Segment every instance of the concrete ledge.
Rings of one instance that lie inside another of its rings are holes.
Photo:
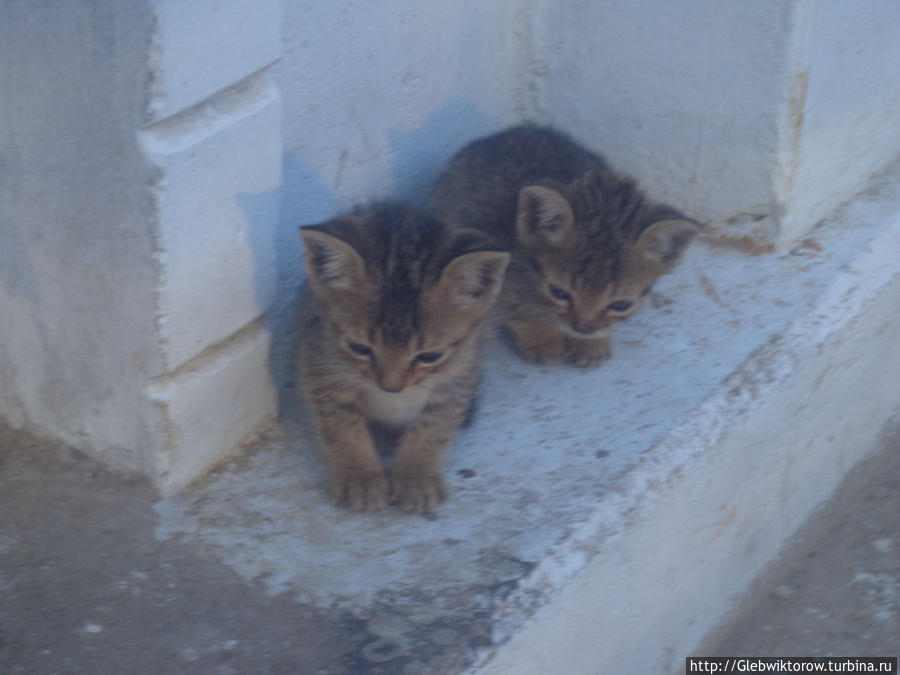
[[[175,372],[156,378],[149,387],[149,394],[166,430],[163,449],[154,472],[154,481],[163,494],[172,494],[206,472],[216,462],[237,450],[239,444],[257,429],[270,423],[275,409],[275,393],[268,367],[270,335],[257,321],[225,341],[210,348]]]
[[[150,67],[152,97],[150,103],[151,121],[163,119],[188,108],[279,59],[281,48],[281,4],[279,0],[257,0],[251,4],[212,0],[193,0],[187,3],[176,0],[155,0]]]
[[[605,499],[592,517],[580,526],[522,583],[498,615],[497,638],[512,637],[478,673],[682,672],[685,659],[817,504],[828,497],[849,468],[875,448],[883,424],[897,413],[900,402],[900,355],[896,346],[900,328],[900,275],[894,261],[900,248],[900,220],[838,274],[812,310],[755,352],[736,373],[725,379],[696,411],[638,459],[614,497]],[[573,575],[573,561],[582,562]]]
[[[281,122],[279,93],[265,73],[259,73],[203,103],[142,131],[138,137],[145,154],[158,171],[154,192],[159,221],[158,258],[162,279],[157,295],[166,371],[175,369],[224,336],[230,335],[261,315],[274,298],[276,269],[274,248],[281,175]]]
[[[697,244],[677,272],[663,280],[650,306],[616,330],[614,359],[595,372],[527,366],[499,340],[490,350],[478,417],[448,457],[447,475],[455,494],[429,518],[415,518],[390,510],[374,515],[352,514],[328,504],[326,474],[302,424],[285,423],[285,438],[267,444],[178,497],[158,502],[158,538],[189,537],[272,595],[285,593],[317,610],[331,610],[348,628],[350,671],[521,673],[673,672],[814,507],[827,497],[847,469],[874,447],[878,431],[900,406],[900,354],[896,348],[900,300],[900,190],[893,186],[871,201],[858,201],[787,256],[753,256]]]

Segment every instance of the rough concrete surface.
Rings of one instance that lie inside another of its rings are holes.
[[[111,475],[90,460],[6,429],[0,429],[0,493],[4,496],[0,532],[0,672],[39,675],[51,673],[129,673],[133,675],[281,673],[325,674],[441,672],[402,659],[402,667],[389,662],[380,670],[377,659],[392,655],[391,640],[408,628],[395,616],[372,617],[367,623],[349,613],[325,611],[296,602],[288,593],[272,596],[213,559],[199,542],[160,541],[152,535],[157,518],[151,506],[155,496],[145,484]],[[696,655],[897,655],[900,651],[900,491],[900,432],[885,438],[882,450],[853,469],[832,498],[800,529],[780,559],[761,577],[737,612]],[[420,655],[441,658],[451,670],[466,631],[444,625],[415,647]],[[465,638],[478,645],[477,631]]]
[[[880,450],[852,469],[830,499],[801,527],[775,562],[763,573],[734,613],[707,641],[707,646],[696,653],[705,656],[900,656],[900,489],[900,426],[885,436]]]
[[[271,597],[210,557],[197,543],[160,542],[152,535],[157,519],[152,507],[155,496],[146,484],[114,476],[83,456],[61,450],[22,434],[0,429],[0,494],[3,498],[0,531],[0,673],[184,674],[313,673],[324,667],[331,674],[357,672],[340,660],[358,645],[362,627],[359,621],[303,606],[286,595]]]
[[[23,672],[212,672],[457,673],[473,666],[490,675],[516,673],[670,672],[689,653],[853,464],[874,449],[879,429],[896,412],[900,394],[897,252],[900,248],[899,184],[892,182],[881,195],[861,200],[787,256],[751,256],[698,243],[677,271],[661,280],[648,307],[615,331],[613,359],[597,371],[529,366],[498,339],[489,348],[478,414],[448,455],[446,473],[453,492],[450,501],[423,519],[390,509],[374,514],[354,514],[329,504],[326,472],[301,418],[286,418],[280,431],[175,497],[157,499],[141,484],[118,482],[82,461],[54,460],[51,449],[11,438],[5,446],[4,511],[4,658]]]
[[[700,640],[815,505],[827,497],[850,466],[872,449],[877,432],[899,401],[895,253],[900,246],[894,198],[860,203],[790,256],[754,256],[697,244],[677,271],[659,282],[652,302],[614,334],[614,358],[597,371],[537,367],[522,363],[500,339],[489,349],[478,414],[446,458],[452,499],[427,517],[411,517],[393,508],[376,514],[353,514],[328,503],[327,475],[300,417],[285,419],[280,431],[177,496],[156,500],[145,486],[119,482],[81,461],[53,460],[50,449],[9,440],[5,463],[4,512],[4,659],[27,672],[142,672],[218,672],[453,673],[475,666],[491,673],[543,674],[555,664],[568,673],[593,673],[619,663],[626,672],[667,672]]]

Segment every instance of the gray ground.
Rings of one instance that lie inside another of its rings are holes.
[[[114,477],[80,456],[60,453],[36,440],[0,430],[0,489],[2,514],[0,532],[0,673],[180,674],[315,673],[324,667],[331,675],[353,671],[340,662],[343,654],[352,650],[358,626],[312,612],[284,596],[271,598],[246,585],[236,574],[192,547],[154,539],[153,493],[143,484]]]
[[[59,450],[42,442],[0,427],[0,673],[74,673],[143,675],[169,673],[239,674],[248,673],[379,673],[377,648],[361,661],[368,630],[354,617],[326,613],[298,604],[285,595],[270,597],[194,546],[154,538],[153,492],[144,484],[114,476],[77,454]],[[900,501],[900,435],[894,435],[881,451],[852,471],[836,495],[795,538],[793,545],[758,583],[752,595],[704,654],[803,655],[897,655],[900,650]]]

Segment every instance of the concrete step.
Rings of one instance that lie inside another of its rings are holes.
[[[886,430],[879,449],[851,470],[837,489],[792,536],[775,561],[767,567],[729,617],[698,650],[697,655],[727,656],[755,654],[820,656],[835,655],[900,655],[900,541],[898,523],[900,504],[900,424]]]
[[[727,611],[815,506],[827,498],[847,471],[875,447],[878,433],[900,405],[900,188],[888,178],[880,192],[855,201],[786,255],[751,255],[702,243],[693,246],[682,267],[659,283],[652,305],[615,330],[613,360],[593,372],[522,364],[502,339],[490,347],[478,414],[446,459],[452,499],[429,517],[412,517],[394,510],[362,515],[335,508],[328,501],[326,471],[303,425],[287,421],[282,432],[179,496],[157,502],[157,538],[196,542],[271,596],[284,594],[318,612],[329,612],[352,627],[345,672],[600,673],[678,672],[691,650]]]

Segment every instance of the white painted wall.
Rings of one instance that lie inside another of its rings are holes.
[[[368,200],[398,196],[420,198],[444,163],[468,140],[516,121],[516,80],[521,39],[515,26],[521,23],[514,0],[423,3],[415,0],[348,0],[327,4],[312,0],[284,0],[284,53],[274,72],[284,100],[285,219],[307,224],[335,215],[333,210]]]
[[[734,232],[771,237],[784,249],[865,186],[872,173],[884,168],[900,151],[900,127],[894,122],[900,98],[900,42],[897,31],[900,7],[889,0],[829,1],[760,0],[756,2],[724,3],[713,0],[620,2],[616,0],[569,0],[557,3],[536,3],[533,88],[538,91],[540,117],[568,130],[608,156],[614,164],[637,176],[653,195],[668,200],[698,218]]]
[[[900,98],[900,8],[889,0],[723,3],[712,0],[621,2],[617,0],[465,0],[425,3],[415,0],[253,0],[100,0],[88,3],[0,2],[0,417],[56,437],[118,465],[153,476],[165,489],[175,489],[227,452],[273,408],[272,378],[283,384],[291,379],[291,316],[302,273],[297,226],[320,221],[360,203],[394,196],[421,202],[444,163],[469,140],[526,119],[554,123],[610,157],[614,164],[638,177],[652,195],[726,229],[775,237],[785,247],[860,188],[900,150],[900,127],[892,120]]]
[[[146,57],[152,15],[146,3],[106,0],[90,3],[37,3],[17,0],[0,3],[0,417],[89,451],[112,464],[134,471],[149,472],[157,446],[152,440],[157,414],[142,396],[147,379],[162,371],[162,357],[155,337],[154,294],[156,276],[151,203],[144,188],[153,178],[134,140],[135,124],[144,116]]]
[[[528,4],[511,0],[435,2],[412,0],[345,0],[331,4],[309,0],[283,0],[283,56],[275,68],[275,79],[282,93],[284,128],[283,190],[278,240],[280,282],[278,299],[269,319],[280,345],[274,356],[279,377],[290,378],[293,340],[285,336],[292,326],[295,293],[303,276],[298,226],[320,222],[360,204],[396,196],[422,203],[442,166],[468,141],[521,120],[522,79],[520,75]]]
[[[776,175],[779,201],[784,210],[781,218],[783,239],[789,241],[800,236],[850,197],[867,186],[872,175],[882,170],[900,151],[900,126],[897,122],[900,97],[900,4],[887,0],[857,0],[853,2],[803,0],[794,5],[794,24],[788,74],[789,104],[781,113],[786,115],[781,165]]]
[[[0,4],[0,417],[75,446],[115,466],[146,475],[165,492],[181,487],[237,447],[254,428],[274,414],[274,390],[268,366],[269,336],[258,319],[275,296],[275,233],[281,174],[280,99],[264,69],[280,52],[280,2],[260,0],[252,5],[222,0],[183,3],[172,0],[102,0],[92,3],[38,3],[16,0]]]
[[[788,3],[782,0],[729,3],[707,0],[621,2],[614,0],[571,0],[543,4],[538,26],[543,66],[534,76],[542,97],[544,117],[607,155],[613,164],[638,177],[650,193],[706,221],[721,221],[744,214],[770,213],[774,197],[771,173],[778,141],[777,112],[782,94],[782,79],[789,26]]]
[[[749,3],[589,0],[478,3],[350,2],[325,4],[300,0],[285,0],[284,55],[276,74],[285,102],[285,188],[282,215],[282,273],[296,283],[299,246],[293,241],[295,225],[320,220],[356,202],[387,196],[420,197],[443,162],[470,139],[524,119],[555,124],[608,156],[615,165],[639,178],[651,194],[729,232],[776,240],[785,248],[858,190],[900,151],[900,126],[891,123],[900,95],[900,41],[892,30],[900,11],[890,0],[864,0],[854,3],[772,0]]]
[[[280,56],[280,41],[275,39],[280,33],[280,0],[255,0],[251,2],[230,0],[153,0],[154,20],[151,51],[149,55],[151,71],[149,111],[153,120],[164,119],[189,108],[251,74],[263,69]]]

